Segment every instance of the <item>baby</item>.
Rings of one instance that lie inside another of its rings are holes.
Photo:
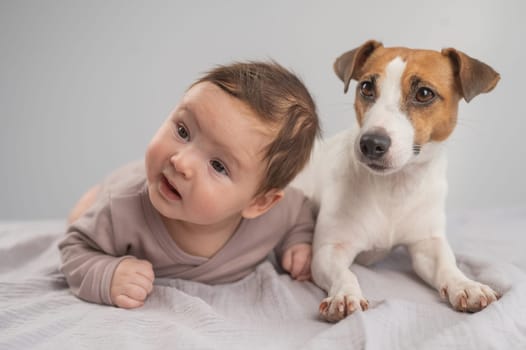
[[[143,162],[128,165],[111,174],[105,181],[88,191],[72,211],[66,236],[59,244],[62,260],[61,268],[73,293],[83,300],[126,308],[141,307],[152,290],[155,277],[181,278],[212,284],[232,282],[245,277],[274,250],[284,270],[297,280],[310,279],[311,244],[314,222],[309,202],[301,193],[287,186],[308,161],[314,141],[319,132],[319,123],[314,102],[305,86],[294,74],[274,62],[246,62],[217,67],[193,84],[150,142]]]

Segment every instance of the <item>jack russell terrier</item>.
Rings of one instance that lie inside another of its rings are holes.
[[[381,43],[371,40],[356,48],[341,55],[334,63],[335,74],[343,81],[346,93],[351,79],[358,81],[354,106],[359,127],[339,134],[324,142],[319,142],[307,167],[293,183],[312,199],[317,209],[317,218],[313,246],[312,276],[315,282],[329,294],[321,303],[319,310],[322,318],[335,322],[360,309],[365,311],[369,306],[356,277],[349,267],[355,261],[366,265],[383,258],[394,246],[403,245],[408,248],[414,270],[423,280],[435,288],[459,311],[476,312],[498,299],[498,294],[488,286],[467,278],[456,265],[455,257],[445,237],[446,218],[445,205],[447,188],[446,173],[446,156],[442,145],[455,128],[459,100],[463,98],[468,102],[479,94],[491,91],[500,79],[499,74],[487,65],[453,48],[444,49],[440,52],[395,47],[386,49]]]

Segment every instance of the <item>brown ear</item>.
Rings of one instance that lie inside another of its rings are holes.
[[[457,76],[460,87],[460,91],[465,100],[468,102],[481,93],[486,93],[492,90],[497,84],[501,76],[488,65],[457,50],[452,48],[448,48],[441,51],[442,54],[449,57],[453,63],[454,69]]]
[[[359,47],[345,53],[338,57],[334,63],[333,67],[336,74],[344,83],[344,94],[348,91],[349,84],[351,79],[356,78],[358,72],[368,58],[374,50],[383,45],[379,42],[374,40],[369,40]]]

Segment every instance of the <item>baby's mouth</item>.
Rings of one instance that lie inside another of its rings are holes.
[[[175,198],[173,199],[182,199],[182,197],[181,195],[173,185],[168,181],[167,177],[163,174],[161,180],[169,192],[169,194],[172,194]]]

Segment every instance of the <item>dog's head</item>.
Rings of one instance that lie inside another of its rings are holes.
[[[479,94],[491,91],[500,79],[499,75],[489,66],[451,47],[442,51],[418,50],[398,47],[386,48],[376,41],[368,41],[359,47],[345,53],[334,62],[335,73],[344,83],[346,93],[351,79],[358,80],[355,99],[355,111],[360,130],[355,146],[356,157],[373,172],[379,174],[386,174],[396,172],[425,152],[429,145],[446,139],[455,128],[459,101],[462,97],[468,102]]]

